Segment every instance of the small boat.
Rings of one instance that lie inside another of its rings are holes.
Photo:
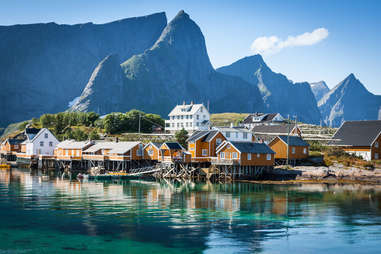
[[[8,169],[11,169],[11,166],[8,164],[0,164],[0,169],[6,169],[4,170]]]

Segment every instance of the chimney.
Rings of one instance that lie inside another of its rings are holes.
[[[185,100],[183,101],[183,105],[186,105]]]
[[[116,137],[116,143],[120,142],[119,141],[118,137]]]
[[[232,121],[230,124],[231,129],[232,128],[234,127],[234,123]]]
[[[193,105],[194,104],[193,101],[193,99],[190,104]]]

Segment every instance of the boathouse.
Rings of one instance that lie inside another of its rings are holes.
[[[269,147],[276,153],[275,156],[276,159],[287,159],[287,155],[289,160],[299,160],[308,158],[309,154],[309,144],[300,137],[298,136],[292,136],[280,135],[275,138],[269,143]],[[288,148],[288,152],[287,154],[287,150]]]
[[[64,141],[59,143],[54,150],[54,154],[56,159],[59,160],[82,160],[82,155],[83,151],[87,149],[91,146],[94,145],[94,141],[80,141],[70,140],[66,140]]]
[[[381,120],[375,120],[371,121],[345,121],[333,136],[332,140],[328,145],[340,147],[348,153],[360,156],[365,160],[380,160],[381,150],[380,144],[381,142]]]
[[[164,142],[160,147],[160,154],[159,161],[164,162],[190,162],[191,160],[191,154],[185,149],[177,142]]]
[[[246,142],[242,142],[224,141],[217,149],[217,160],[211,161],[215,164],[225,165],[223,164],[229,165],[252,166],[274,166],[274,158],[275,153],[270,147],[263,143]]]
[[[163,143],[161,142],[151,142],[144,146],[144,159],[146,160],[159,161],[160,153],[160,148]]]
[[[188,144],[188,151],[191,153],[192,161],[199,162],[204,162],[209,161],[217,156],[216,153],[216,149],[222,142],[226,140],[225,136],[220,131],[216,130],[211,130],[209,131],[197,131],[192,134],[187,140]]]

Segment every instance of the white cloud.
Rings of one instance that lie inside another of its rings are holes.
[[[255,39],[251,46],[251,50],[255,53],[266,54],[273,54],[278,52],[283,49],[288,47],[305,46],[309,46],[318,43],[328,37],[329,33],[326,28],[318,28],[311,32],[307,32],[296,36],[288,36],[287,40],[282,40],[275,36],[263,37],[259,37]]]

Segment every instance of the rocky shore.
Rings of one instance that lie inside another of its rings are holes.
[[[323,182],[359,182],[377,184],[381,184],[381,168],[377,168],[370,170],[352,167],[345,167],[339,164],[328,167],[320,166],[319,167],[313,166],[299,166],[291,168],[278,167],[268,171],[264,172],[263,180],[274,181],[310,181]]]

